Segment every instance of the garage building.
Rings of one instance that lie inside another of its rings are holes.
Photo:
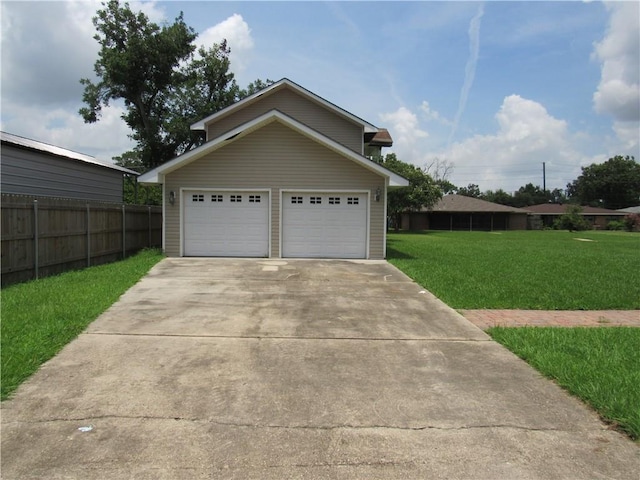
[[[164,220],[163,245],[167,256],[290,257],[383,259],[386,253],[386,195],[388,189],[408,185],[407,181],[363,155],[392,144],[389,133],[338,107],[287,79],[284,79],[192,125],[192,129],[206,131],[206,143],[141,176],[139,181],[144,184],[163,184]]]

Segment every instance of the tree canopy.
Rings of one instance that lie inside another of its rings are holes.
[[[400,215],[405,212],[419,210],[424,207],[429,207],[436,203],[442,196],[442,192],[439,186],[433,179],[433,178],[422,169],[416,166],[402,161],[397,158],[395,154],[391,153],[386,155],[381,164],[388,169],[397,174],[405,178],[409,181],[409,186],[395,189],[389,191],[387,206],[388,214],[392,219],[395,227],[399,229],[400,223]]]
[[[109,0],[92,20],[97,31],[94,37],[101,46],[94,67],[96,81],[86,78],[79,80],[84,86],[83,100],[86,105],[78,111],[87,123],[98,122],[103,107],[115,100],[124,100],[125,112],[122,118],[132,130],[131,138],[136,141],[135,153],[142,167],[146,170],[157,166],[190,149],[203,143],[202,133],[189,130],[191,124],[223,108],[271,83],[258,80],[244,90],[239,88],[229,67],[229,49],[225,41],[207,48],[196,49],[194,42],[197,37],[195,31],[184,22],[182,12],[171,24],[159,25],[153,22],[142,12],[133,12],[128,3],[121,4],[118,0]]]
[[[633,156],[615,156],[601,164],[594,164],[582,168],[582,174],[575,180],[567,185],[569,195],[580,203],[592,206],[598,206],[611,209],[617,209],[640,205],[640,166]]]

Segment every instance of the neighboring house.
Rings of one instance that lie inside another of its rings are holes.
[[[0,192],[4,194],[12,194],[55,197],[121,203],[123,199],[123,175],[139,175],[134,171],[111,164],[100,162],[96,158],[69,150],[4,132],[0,132],[1,138],[1,177]]]
[[[560,216],[566,213],[569,204],[558,204],[547,203],[525,207],[531,213],[530,224],[532,229],[544,227],[552,227],[556,219]],[[605,229],[610,221],[615,220],[622,220],[627,213],[619,211],[596,207],[582,206],[582,210],[581,215],[591,224],[594,229]]]
[[[145,184],[162,184],[164,217],[163,245],[167,256],[317,257],[322,258],[359,258],[382,259],[386,253],[386,189],[409,185],[406,180],[369,159],[364,155],[380,155],[380,147],[392,145],[387,132],[346,111],[287,79],[282,80],[192,125],[192,129],[205,131],[206,143],[140,176],[139,182]]]
[[[528,211],[522,209],[498,204],[475,198],[461,195],[452,194],[443,196],[432,208],[424,208],[418,212],[403,213],[401,228],[407,230],[442,230],[483,231],[506,230],[526,230]]]

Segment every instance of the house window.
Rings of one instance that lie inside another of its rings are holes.
[[[211,197],[211,201],[215,203],[219,203],[223,202],[223,195],[212,195]]]
[[[340,197],[329,197],[329,204],[334,205],[338,205],[342,202],[339,201],[341,200]]]
[[[233,203],[238,203],[242,202],[242,195],[231,195],[230,197],[230,201]]]
[[[204,195],[202,194],[193,194],[192,197],[192,202],[204,202]]]
[[[249,203],[260,203],[261,201],[261,195],[249,195]]]
[[[291,204],[302,204],[303,202],[303,197],[297,196],[292,196],[291,199]]]
[[[312,197],[314,196],[310,197],[310,204],[321,204],[322,202],[322,197]]]
[[[347,200],[347,204],[352,205],[358,205],[359,203],[359,198],[357,197],[348,197]]]

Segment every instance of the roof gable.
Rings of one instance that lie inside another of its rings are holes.
[[[287,78],[283,78],[269,86],[191,125],[191,130],[205,130],[208,125],[237,111],[253,103],[260,101],[260,99],[286,88],[290,89],[302,96],[343,117],[354,123],[362,126],[365,133],[376,133],[379,129],[375,126],[306,89]]]
[[[181,155],[166,163],[140,176],[138,180],[141,183],[163,183],[164,176],[218,149],[237,141],[251,133],[275,121],[279,122],[342,156],[383,177],[388,179],[390,187],[399,187],[409,185],[407,180],[376,163],[340,144],[277,110],[272,110],[240,126],[225,134]]]

